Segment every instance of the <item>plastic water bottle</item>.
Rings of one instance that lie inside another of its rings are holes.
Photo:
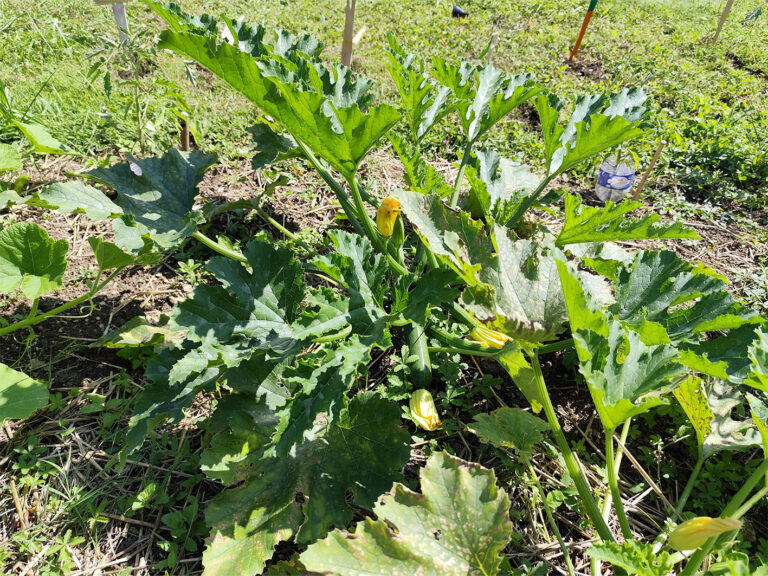
[[[597,179],[595,187],[595,192],[598,198],[603,201],[612,201],[616,202],[622,200],[626,195],[632,186],[636,172],[636,168],[633,159],[618,161],[615,156],[610,156],[602,162],[597,171]]]

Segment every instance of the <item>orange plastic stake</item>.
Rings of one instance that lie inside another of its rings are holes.
[[[569,61],[573,61],[578,52],[586,31],[589,23],[591,19],[595,8],[597,4],[597,0],[591,0],[589,5],[588,10],[583,21],[580,32],[574,47],[570,55]]]

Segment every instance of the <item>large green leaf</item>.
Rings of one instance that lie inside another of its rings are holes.
[[[22,166],[21,156],[16,147],[9,144],[0,144],[0,172],[12,170],[19,170]]]
[[[567,322],[566,308],[556,268],[556,248],[546,241],[511,239],[506,229],[498,227],[494,230],[497,249],[497,254],[477,263],[482,265],[477,277],[481,284],[467,288],[463,294],[463,299],[468,308],[479,320],[512,337],[534,342],[539,342],[552,339],[562,332]],[[585,274],[591,283],[591,287],[603,299],[608,297],[607,287],[598,279]]]
[[[226,445],[236,460],[242,452],[248,454],[251,467],[248,479],[239,487],[226,491],[212,501],[206,513],[212,532],[203,560],[207,573],[214,575],[238,574],[244,576],[260,573],[277,543],[294,535],[298,542],[305,543],[322,538],[332,526],[345,527],[353,518],[352,500],[360,506],[371,508],[379,495],[389,489],[400,476],[397,471],[409,458],[408,433],[399,427],[400,411],[396,405],[367,393],[355,397],[336,425],[318,421],[311,437],[290,455],[279,458],[262,457],[263,445],[259,444],[273,420],[271,413],[258,405],[254,406],[241,399],[226,406],[228,416],[219,433],[228,438],[217,442],[217,457],[226,458]],[[230,431],[230,424],[237,421],[237,433]],[[216,465],[208,459],[208,466]]]
[[[414,279],[413,275],[404,276],[399,279],[397,288],[403,293],[392,306],[391,315],[399,314],[419,325],[424,325],[430,313],[431,308],[447,302],[454,302],[460,295],[460,291],[450,286],[457,281],[454,271],[443,268],[441,269],[431,269]]]
[[[9,293],[19,288],[27,298],[34,299],[61,287],[63,276],[67,266],[66,256],[69,245],[66,240],[52,240],[44,229],[34,223],[22,222],[7,227],[0,231],[0,293]]]
[[[548,431],[550,427],[547,422],[519,408],[502,407],[489,414],[479,414],[474,417],[474,422],[467,426],[469,430],[480,437],[482,441],[498,447],[510,448],[529,458],[532,456],[533,447],[542,440],[542,432]]]
[[[453,110],[449,104],[450,88],[443,86],[437,86],[429,80],[424,71],[424,63],[412,54],[406,54],[398,44],[393,35],[389,34],[387,38],[389,43],[387,68],[399,94],[405,111],[404,115],[409,123],[413,138],[417,142],[421,140],[437,121]]]
[[[625,217],[628,213],[644,206],[642,203],[629,200],[616,204],[608,201],[603,208],[583,206],[580,195],[565,194],[565,221],[556,242],[559,247],[571,244],[590,242],[622,241],[640,239],[683,238],[700,239],[697,233],[677,222],[667,223],[659,223],[660,215],[652,213],[638,219]]]
[[[216,157],[197,151],[183,153],[171,148],[164,156],[144,159],[139,159],[129,156],[131,162],[116,164],[108,168],[98,168],[86,173],[87,176],[108,186],[118,192],[114,203],[122,209],[121,219],[125,227],[114,226],[116,241],[119,246],[139,251],[144,245],[140,237],[146,234],[164,251],[175,249],[196,231],[200,215],[193,208],[198,191],[197,186],[202,180],[205,170],[214,163]],[[76,183],[63,184],[69,191],[77,188]],[[90,190],[89,195],[95,196],[95,192]],[[107,203],[105,209],[111,209]]]
[[[45,384],[22,373],[14,370],[4,364],[0,363],[0,423],[6,419],[23,419],[29,417],[34,411],[46,406],[48,402],[48,390]]]
[[[593,306],[578,281],[569,271],[566,264],[557,262],[571,327],[580,363],[580,372],[584,376],[601,420],[607,429],[613,430],[628,418],[647,411],[654,407],[669,401],[663,396],[675,387],[674,378],[683,372],[683,366],[676,361],[678,350],[670,345],[647,346],[643,343],[640,335],[611,316],[607,316]]]
[[[82,213],[92,220],[97,221],[123,214],[123,209],[108,198],[105,194],[81,181],[57,182],[45,188],[27,203],[33,205],[65,213]]]
[[[463,130],[468,140],[474,142],[479,140],[488,130],[520,104],[532,98],[541,92],[541,88],[533,80],[532,75],[524,74],[509,76],[489,64],[477,71],[477,87],[472,100],[460,101],[458,106]]]
[[[313,265],[335,280],[348,291],[348,298],[336,298],[328,301],[325,293],[313,293],[308,300],[319,307],[319,311],[314,312],[315,318],[304,328],[316,335],[334,328],[338,329],[349,325],[367,346],[389,347],[390,343],[386,320],[387,315],[380,306],[389,290],[385,276],[387,268],[383,259],[375,253],[369,240],[362,236],[342,231],[334,231],[327,233],[336,248],[327,255],[318,257],[312,261]],[[343,320],[343,324],[339,325],[339,320]]]
[[[358,335],[356,335],[335,350],[331,350],[321,362],[320,366],[306,374],[303,378],[301,390],[295,394],[279,412],[281,419],[274,436],[274,449],[268,453],[277,456],[287,456],[303,443],[307,437],[312,435],[317,419],[322,418],[329,426],[338,420],[340,410],[344,405],[344,395],[355,383],[359,365],[368,363],[371,359],[369,346],[360,343]]]
[[[565,126],[559,125],[558,120],[563,103],[553,96],[538,95],[534,101],[541,122],[544,141],[547,167],[547,172],[551,177],[565,172],[585,160],[605,150],[641,135],[643,131],[638,127],[638,121],[642,115],[636,102],[645,100],[644,96],[632,98],[634,106],[624,107],[615,96],[611,98],[611,104],[601,113],[606,100],[599,95],[583,96],[576,99],[573,112]]]
[[[711,377],[729,381],[736,384],[742,384],[750,375],[753,365],[748,355],[748,350],[758,336],[758,326],[751,324],[747,324],[731,330],[724,334],[699,343],[680,343],[681,350],[680,361],[691,369]]]
[[[167,30],[162,33],[159,46],[189,57],[223,79],[257,106],[297,140],[301,141],[349,179],[353,176],[359,164],[371,148],[400,118],[400,114],[389,105],[380,105],[363,112],[360,105],[365,106],[370,100],[365,93],[369,85],[352,83],[348,72],[330,72],[302,58],[300,53],[282,54],[278,46],[268,46],[258,38],[254,38],[252,27],[230,25],[236,45],[231,45],[202,28],[186,31]],[[285,61],[286,55],[296,62]]]
[[[345,108],[336,107],[323,95],[300,90],[292,84],[282,83],[277,85],[282,95],[279,120],[292,135],[306,144],[311,150],[338,170],[349,180],[353,177],[360,163],[370,150],[400,119],[400,114],[393,108],[384,104],[371,108],[364,114],[356,104]]]
[[[492,244],[484,225],[480,222],[471,219],[468,213],[452,210],[435,194],[426,195],[416,192],[397,191],[395,195],[400,202],[402,211],[414,227],[417,233],[433,253],[453,269],[469,285],[477,283],[476,276],[482,262],[488,258],[490,248]]]
[[[421,473],[421,495],[397,484],[393,492],[383,497],[374,509],[378,521],[366,518],[359,522],[354,533],[335,531],[324,540],[311,545],[299,558],[310,571],[328,575],[355,576],[366,574],[386,574],[390,576],[454,576],[476,575],[495,576],[501,562],[500,552],[509,540],[512,527],[508,517],[509,500],[507,495],[496,486],[494,472],[442,453],[436,453],[430,457]]]
[[[39,124],[30,122],[24,123],[12,119],[12,122],[24,135],[31,144],[35,153],[42,154],[72,154],[72,151],[55,139],[45,127]]]
[[[700,341],[705,332],[737,328],[747,323],[762,323],[763,319],[742,306],[727,292],[725,282],[706,267],[692,265],[670,251],[641,251],[636,254],[632,267],[620,272],[615,283],[616,303],[610,310],[620,319],[638,329],[642,322],[654,322],[661,325],[674,343]]]
[[[199,284],[195,289],[192,296],[176,305],[165,328],[171,332],[185,335],[173,350],[165,349],[150,359],[146,374],[156,382],[138,397],[128,436],[129,448],[135,448],[154,425],[168,417],[175,421],[183,417],[183,409],[190,405],[197,392],[214,386],[217,381],[228,379],[228,370],[236,368],[256,354],[257,362],[265,363],[262,354],[268,351],[278,356],[288,356],[297,351],[301,337],[294,334],[290,324],[298,317],[298,305],[304,297],[304,287],[301,278],[301,268],[287,248],[276,249],[268,243],[254,241],[247,246],[244,253],[250,267],[223,257],[214,257],[205,267],[222,285]],[[245,372],[253,382],[253,388],[258,388],[261,381],[249,372]],[[237,389],[242,380],[235,375],[228,384]]]

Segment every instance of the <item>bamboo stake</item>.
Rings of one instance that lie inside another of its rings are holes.
[[[661,140],[657,149],[652,159],[642,177],[638,185],[633,194],[632,199],[633,201],[637,201],[642,191],[649,176],[655,165],[659,159],[663,149],[666,145],[666,141]]]
[[[724,8],[721,15],[716,32],[712,40],[712,44],[717,43],[720,34],[731,10],[734,0],[727,0]]]
[[[354,20],[356,4],[356,0],[347,0],[345,12],[345,21],[341,57],[341,63],[347,67],[351,67],[353,44]]]

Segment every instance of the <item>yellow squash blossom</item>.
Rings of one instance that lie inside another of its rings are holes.
[[[483,325],[479,325],[474,327],[470,333],[470,337],[474,340],[488,347],[501,349],[508,341],[512,341],[512,338],[500,332],[490,329]]]
[[[740,529],[742,523],[738,520],[727,518],[697,517],[684,522],[676,527],[674,531],[670,534],[669,542],[672,547],[678,550],[690,550],[698,548],[704,544],[711,538],[727,532]]]
[[[377,227],[382,236],[388,238],[392,236],[397,218],[401,211],[400,202],[392,196],[389,196],[382,201],[377,213],[376,221]]]
[[[410,409],[412,418],[424,429],[428,431],[433,431],[442,425],[437,414],[437,410],[431,393],[428,390],[420,389],[413,392],[410,401]]]

